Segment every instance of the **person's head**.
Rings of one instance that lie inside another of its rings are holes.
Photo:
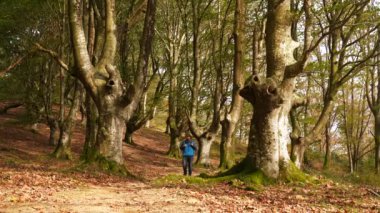
[[[185,138],[187,140],[191,140],[191,137],[188,133]]]

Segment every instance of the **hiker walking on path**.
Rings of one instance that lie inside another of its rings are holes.
[[[197,150],[197,146],[195,142],[190,139],[192,138],[188,135],[187,135],[184,141],[181,142],[180,147],[182,154],[183,157],[182,162],[183,167],[184,175],[188,175],[191,176],[192,174],[192,164],[194,156]]]

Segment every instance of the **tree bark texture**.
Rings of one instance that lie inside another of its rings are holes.
[[[266,47],[267,69],[266,78],[263,79],[259,76],[255,75],[251,76],[246,82],[246,86],[241,90],[240,94],[253,105],[255,111],[252,118],[251,129],[246,159],[249,167],[261,170],[266,176],[277,179],[282,171],[286,171],[290,163],[290,158],[288,153],[287,146],[290,142],[289,121],[289,113],[291,109],[293,100],[293,91],[295,87],[295,80],[294,76],[290,77],[285,74],[287,66],[296,63],[293,56],[293,51],[297,47],[297,43],[291,39],[291,25],[290,0],[278,1],[273,0],[268,2],[268,10],[266,28],[266,38],[265,36]]]
[[[243,61],[244,55],[243,44],[245,16],[245,7],[244,0],[236,0],[235,7],[234,34],[233,34],[235,42],[234,43],[234,49],[235,53],[234,58],[233,81],[232,102],[229,111],[226,115],[224,119],[221,123],[222,127],[221,139],[220,152],[220,163],[219,167],[224,168],[231,168],[234,162],[234,146],[233,135],[235,132],[236,126],[240,117],[240,114],[242,106],[242,97],[238,94],[243,87],[243,75],[244,65]]]

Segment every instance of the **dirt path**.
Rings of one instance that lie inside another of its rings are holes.
[[[47,145],[48,128],[44,125],[39,125],[37,133],[33,133],[29,128],[20,123],[19,119],[22,109],[15,109],[4,115],[0,115],[0,212],[170,212],[269,212],[273,211],[284,212],[300,212],[351,211],[380,212],[380,200],[374,196],[364,187],[341,185],[330,182],[319,185],[294,186],[286,185],[279,185],[268,187],[262,192],[248,191],[231,186],[226,183],[203,186],[189,185],[185,183],[174,185],[155,185],[150,180],[169,174],[181,174],[180,160],[169,158],[164,154],[168,147],[168,139],[165,134],[149,129],[140,130],[135,136],[136,146],[124,145],[124,154],[129,171],[138,176],[143,177],[143,182],[99,173],[76,171],[72,169],[78,162],[78,158],[82,148],[83,134],[83,127],[79,126],[74,133],[73,148],[76,159],[72,162],[55,160],[48,156],[54,148]],[[197,168],[195,174],[203,171]]]

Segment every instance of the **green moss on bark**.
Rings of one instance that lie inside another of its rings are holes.
[[[131,175],[123,164],[120,164],[115,161],[106,159],[105,157],[100,155],[98,151],[95,150],[97,149],[89,149],[86,154],[82,155],[81,157],[82,161],[83,159],[84,165],[94,165],[96,166],[103,171],[118,175],[129,176]]]
[[[223,182],[231,184],[233,186],[250,190],[262,190],[264,186],[283,182],[288,183],[313,183],[313,178],[302,171],[295,166],[293,162],[289,162],[286,167],[284,165],[282,168],[279,177],[276,179],[271,178],[266,176],[261,170],[252,168],[249,163],[245,160],[232,167],[231,169],[216,176],[210,176],[206,174],[202,174],[196,177],[192,177],[180,175],[169,175],[155,180],[154,183],[159,185],[182,184],[188,184],[199,185],[219,183]]]
[[[58,159],[67,160],[72,160],[73,158],[73,156],[71,150],[62,146],[59,146],[52,154],[53,157]]]
[[[287,166],[285,168],[281,168],[280,171],[281,171],[278,179],[279,181],[283,181],[288,183],[292,183],[296,182],[301,183],[308,183],[312,182],[313,178],[305,173],[303,171],[296,167],[294,163],[292,162],[288,162]]]

